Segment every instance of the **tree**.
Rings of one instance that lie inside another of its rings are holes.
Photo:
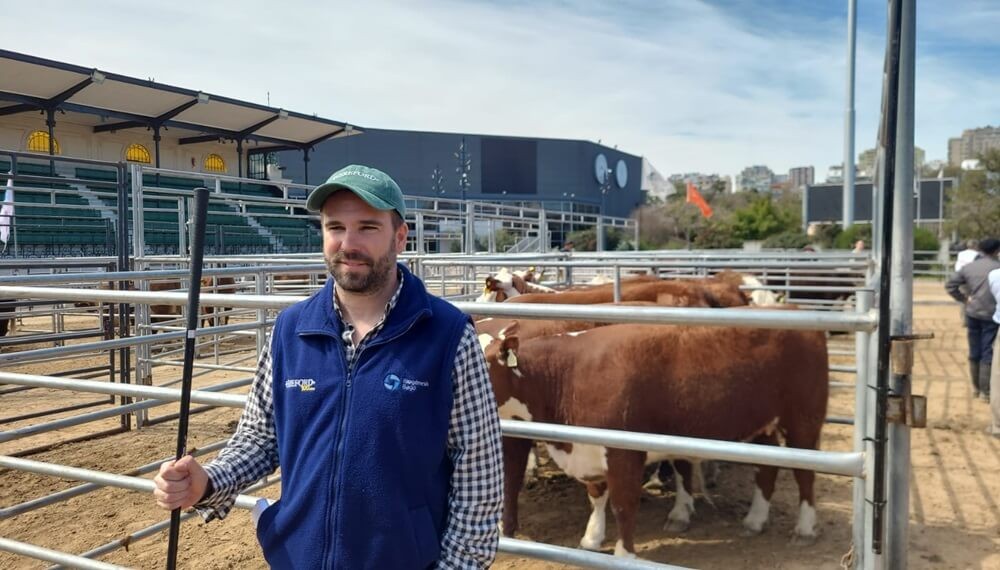
[[[772,235],[780,233],[790,229],[795,229],[794,219],[786,212],[778,208],[769,196],[755,199],[747,208],[736,211],[733,226],[733,232],[736,237],[745,240],[760,240]]]
[[[959,186],[950,193],[947,209],[949,218],[944,229],[950,231],[955,231],[961,239],[981,239],[988,236],[1000,235],[1000,149],[991,149],[978,157],[983,169],[963,172]]]

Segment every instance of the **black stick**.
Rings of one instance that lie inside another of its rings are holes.
[[[209,192],[207,188],[196,188],[194,192],[195,198],[195,206],[192,219],[194,229],[191,244],[190,273],[190,281],[188,290],[186,335],[184,349],[180,410],[176,452],[176,460],[181,459],[186,453],[186,443],[190,410],[190,396],[192,380],[193,363],[196,349],[196,338],[194,334],[198,326],[200,318],[199,303],[206,223]],[[176,508],[171,513],[167,559],[167,570],[175,570],[179,536],[181,508]]]

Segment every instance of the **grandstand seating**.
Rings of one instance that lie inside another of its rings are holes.
[[[86,254],[111,253],[114,247],[116,229],[109,216],[104,217],[78,190],[82,188],[90,192],[110,211],[116,212],[118,196],[114,184],[117,180],[118,170],[91,166],[77,166],[68,171],[59,171],[57,165],[57,178],[71,177],[92,183],[33,183],[18,180],[18,188],[38,187],[39,191],[19,190],[15,197],[17,205],[15,227],[19,246],[37,246],[60,254],[74,254],[76,250]],[[224,181],[219,185],[225,199],[210,201],[205,244],[210,253],[247,253],[313,251],[319,246],[320,240],[317,223],[301,216],[306,212],[301,208],[289,208],[281,203],[282,196],[279,189],[270,185]],[[143,214],[145,242],[153,253],[177,253],[179,228],[178,198],[169,194],[169,190],[189,190],[207,184],[201,179],[145,173],[144,178]],[[48,163],[18,161],[18,175],[51,176]],[[10,163],[0,160],[0,170],[7,171]],[[132,207],[131,191],[128,206]],[[56,200],[52,204],[53,189]]]

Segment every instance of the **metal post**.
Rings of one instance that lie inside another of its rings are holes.
[[[466,211],[465,235],[466,245],[464,253],[468,254],[474,254],[476,250],[475,243],[475,234],[474,207],[472,203],[468,203],[463,200],[463,205]]]
[[[543,207],[539,212],[539,245],[538,249],[539,253],[545,253],[550,248],[550,242],[548,234],[547,215],[546,211]]]
[[[310,150],[307,146],[302,149],[303,153],[304,179],[304,184],[309,185],[309,160],[310,162],[309,154]]]
[[[848,28],[847,83],[844,138],[843,184],[843,206],[842,225],[845,230],[854,223],[854,211],[855,193],[854,189],[855,173],[854,147],[855,111],[854,107],[855,77],[855,66],[856,28],[857,24],[856,11],[856,0],[848,0],[848,11],[847,20]]]
[[[896,155],[893,203],[885,206],[893,208],[892,248],[890,302],[891,322],[890,334],[894,336],[911,334],[912,330],[913,212],[914,121],[915,67],[915,0],[901,0],[900,18],[901,22],[899,64],[899,81],[896,134]],[[887,477],[886,564],[889,568],[905,570],[907,565],[909,510],[910,447],[910,427],[902,423],[891,423],[888,427]],[[892,374],[889,388],[892,393],[905,398],[910,395],[910,374]]]
[[[416,242],[416,254],[424,254],[427,252],[425,244],[424,227],[424,220],[422,211],[415,214]]]
[[[855,335],[855,360],[856,364],[853,451],[865,453],[868,421],[868,393],[871,333],[858,331]],[[866,480],[862,477],[853,479],[852,540],[855,556],[853,568],[862,568],[869,551],[864,548],[865,540],[865,521],[871,518],[866,497]],[[856,294],[856,304],[855,311],[860,314],[867,314],[871,308],[873,299],[873,292],[869,290],[859,290]]]
[[[887,527],[886,521],[888,496],[888,456],[887,449],[889,425],[887,414],[890,389],[891,312],[890,299],[892,272],[893,235],[896,194],[900,189],[895,187],[897,170],[896,165],[899,115],[897,111],[899,102],[902,31],[902,0],[890,0],[889,7],[883,117],[881,131],[885,161],[880,218],[880,243],[878,263],[878,295],[877,366],[875,396],[873,451],[873,468],[867,473],[873,483],[871,500],[873,504],[872,554],[883,554]]]

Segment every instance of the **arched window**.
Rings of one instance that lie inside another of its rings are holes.
[[[34,131],[29,135],[27,143],[27,150],[33,152],[38,152],[49,153],[49,134],[44,131]],[[54,153],[57,155],[61,154],[61,149],[57,139],[53,139]]]
[[[126,161],[148,164],[151,164],[151,155],[148,149],[143,145],[135,143],[128,146],[125,153],[125,157]]]
[[[217,154],[212,153],[205,157],[204,162],[204,170],[210,172],[215,172],[224,173],[227,171],[225,162],[223,158]]]

